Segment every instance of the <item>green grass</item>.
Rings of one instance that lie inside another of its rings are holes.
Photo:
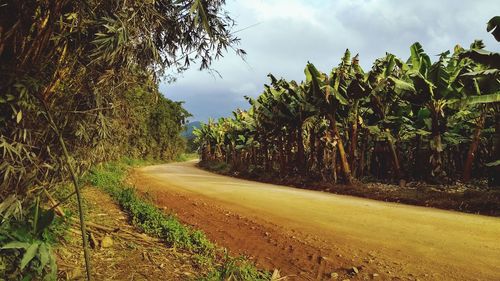
[[[196,153],[184,153],[178,156],[176,160],[178,162],[190,161],[191,160],[198,159],[199,157],[198,153],[194,152]]]
[[[169,246],[192,252],[199,266],[209,272],[201,280],[230,280],[270,280],[269,272],[261,272],[246,260],[242,258],[234,258],[224,254],[223,258],[219,253],[223,250],[212,243],[203,232],[191,228],[180,223],[175,216],[165,214],[151,202],[139,196],[133,188],[126,185],[123,181],[130,167],[150,164],[152,162],[129,159],[125,159],[119,162],[107,163],[93,169],[86,177],[86,181],[110,194],[130,216],[133,224],[149,235],[160,238]]]
[[[231,171],[232,167],[228,164],[224,162],[220,161],[206,161],[200,163],[201,166],[209,170],[214,172],[223,174],[227,174]]]
[[[222,262],[215,266],[216,267],[207,274],[207,275],[199,279],[204,281],[227,280],[257,280],[255,281],[264,280],[271,280],[271,275],[268,273],[259,271],[250,263],[246,259],[241,257],[237,258],[226,256]]]

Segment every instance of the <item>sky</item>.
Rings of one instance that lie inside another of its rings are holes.
[[[409,46],[418,40],[423,46],[425,51],[435,60],[437,55],[447,50],[452,50],[456,44],[467,48],[474,39],[482,39],[488,50],[500,52],[500,45],[486,30],[486,24],[489,19],[500,14],[500,3],[495,0],[313,0],[227,0],[226,8],[237,23],[235,30],[246,29],[235,34],[241,39],[239,47],[248,52],[244,61],[231,50],[221,59],[211,66],[221,74],[222,78],[207,71],[200,71],[193,65],[189,70],[178,76],[176,82],[169,84],[165,82],[160,85],[160,90],[167,98],[177,101],[185,101],[184,107],[193,115],[189,121],[206,121],[210,118],[230,116],[232,111],[238,108],[249,108],[248,103],[243,96],[258,96],[268,81],[267,74],[271,73],[278,78],[282,77],[288,80],[302,81],[304,77],[303,69],[309,60],[321,71],[328,72],[338,64],[347,47],[353,55],[359,53],[361,66],[367,71],[376,58],[383,57],[387,51],[405,60],[409,57]]]

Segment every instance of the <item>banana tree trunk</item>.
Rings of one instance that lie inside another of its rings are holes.
[[[285,138],[286,137],[282,136],[279,138],[281,141],[281,142],[278,148],[279,148],[280,156],[280,174],[283,175],[285,174],[287,170],[286,161],[286,156],[287,150],[286,152]]]
[[[432,154],[431,155],[430,162],[432,170],[430,174],[439,181],[443,174],[442,165],[442,155],[441,153],[443,149],[442,147],[441,134],[439,126],[439,111],[436,107],[436,105],[432,105],[430,109],[431,109],[431,116],[432,122],[431,135],[430,146]]]
[[[252,147],[251,150],[251,160],[253,165],[257,165],[257,155],[255,147]]]
[[[331,162],[333,178],[335,185],[338,181],[338,175],[337,171],[340,169],[338,169],[337,160],[337,153],[338,147],[336,146],[334,146],[332,150],[331,157]]]
[[[307,167],[308,171],[313,172],[313,168],[315,163],[316,149],[316,135],[314,130],[310,130],[312,131],[309,131],[309,152],[308,163]]]
[[[371,154],[370,169],[370,174],[374,176],[376,178],[381,178],[381,173],[379,172],[383,169],[381,169],[381,161],[380,160],[382,152],[383,152],[380,143],[380,141],[374,140],[374,144],[373,149]]]
[[[396,180],[399,180],[400,178],[400,165],[399,160],[395,146],[394,142],[393,142],[391,137],[388,137],[387,141],[391,155],[393,167],[394,175]],[[390,134],[390,132],[386,132],[389,134]]]
[[[462,178],[463,182],[469,182],[471,178],[473,162],[475,157],[475,153],[479,145],[481,132],[483,128],[485,120],[484,112],[483,112],[480,117],[477,123],[476,122],[476,127],[473,136],[472,141],[469,148],[464,166],[463,174]]]
[[[297,149],[296,160],[298,171],[301,174],[305,174],[305,160],[304,145],[302,127],[302,121],[300,121],[297,129],[296,136]]]
[[[235,145],[231,143],[230,146],[230,152],[228,154],[230,153],[230,161],[231,161],[230,165],[234,167],[236,170],[240,167],[238,167],[237,158],[237,152],[235,148]]]
[[[323,171],[324,166],[325,146],[324,142],[320,141],[322,140],[320,138],[318,141],[318,148],[316,154],[317,163],[316,167],[319,172],[323,176],[324,176]]]
[[[441,137],[440,133],[436,133],[438,134],[433,135],[431,141],[431,145],[432,153],[430,161],[432,168],[431,175],[435,177],[440,178],[442,175],[442,160],[440,147],[442,147],[442,144]]]
[[[422,137],[419,133],[418,135],[417,133],[416,138],[415,158],[413,172],[412,176],[417,179],[420,179],[424,173],[423,172],[424,164],[423,166],[422,159],[421,147],[422,145]]]
[[[365,134],[363,139],[360,153],[360,162],[358,168],[359,166],[359,173],[357,173],[358,177],[360,178],[364,176],[365,165],[366,159],[365,161],[366,155],[366,149],[368,142],[368,134]]]
[[[494,155],[494,160],[496,160],[500,159],[500,112],[497,106],[496,110],[495,121],[496,121],[495,128],[495,137],[496,135],[494,146],[493,157]],[[500,186],[500,166],[496,166],[494,167],[490,167],[490,171],[489,172],[491,176],[489,183],[490,186]]]
[[[329,117],[330,121],[330,125],[332,128],[333,134],[337,139],[337,145],[339,150],[339,154],[341,163],[342,170],[346,184],[351,186],[352,182],[351,171],[344,147],[342,139],[339,134],[336,122],[334,115],[330,115]]]
[[[356,153],[358,137],[358,106],[359,102],[357,99],[354,103],[353,108],[354,113],[353,120],[351,124],[350,133],[350,139],[349,154],[350,166],[353,176],[357,175],[356,174],[357,166],[357,157]]]
[[[270,170],[270,160],[268,154],[269,156],[268,149],[268,145],[266,141],[263,141],[262,143],[263,161],[263,165],[265,170],[268,171]]]
[[[209,142],[206,146],[206,154],[209,161],[213,160],[212,157],[213,159],[212,155],[211,150],[211,145]]]
[[[293,136],[296,135],[292,132],[290,132],[287,137],[287,146],[286,150],[287,162],[286,164],[288,169],[287,168],[287,172],[293,171],[294,165],[295,160],[293,152],[293,146],[295,137]]]

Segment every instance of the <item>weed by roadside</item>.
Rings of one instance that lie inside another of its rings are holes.
[[[196,152],[194,153],[185,153],[181,154],[177,157],[176,162],[181,162],[188,161],[196,159],[200,158],[199,157],[199,156]]]
[[[55,260],[52,249],[52,247],[64,234],[68,227],[67,221],[63,218],[55,216],[54,211],[43,207],[40,202],[40,196],[36,196],[33,204],[23,207],[23,201],[12,195],[0,203],[0,280],[30,280],[43,278],[43,280],[55,280],[57,271]]]
[[[255,267],[243,258],[234,258],[227,255],[223,258],[223,261],[217,265],[215,267],[207,276],[203,277],[200,281],[225,280],[272,280],[270,276],[266,273],[261,272],[256,270]]]

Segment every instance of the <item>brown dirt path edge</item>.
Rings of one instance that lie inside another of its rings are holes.
[[[500,280],[500,219],[376,201],[253,182],[217,175],[196,168],[194,162],[187,162],[146,167],[133,171],[129,180],[142,192],[154,200],[156,204],[176,213],[180,220],[202,230],[215,242],[227,248],[234,255],[245,255],[254,260],[258,266],[271,270],[277,268],[291,280],[333,280],[338,273],[338,279],[364,280]],[[359,272],[354,273],[353,266]]]
[[[106,235],[112,239],[113,243],[110,247],[103,248],[99,245],[91,249],[92,278],[99,281],[124,280],[134,281],[157,280],[191,280],[197,276],[202,276],[204,269],[197,268],[192,254],[171,248],[160,242],[145,243],[139,239],[124,239],[112,233],[106,233],[89,228],[89,233],[93,233],[99,244]],[[140,233],[137,229],[129,224],[126,213],[122,211],[109,195],[94,187],[85,187],[82,192],[86,203],[86,217],[87,221],[99,224],[113,229],[117,228],[131,232]],[[83,262],[83,252],[81,248],[81,234],[77,231],[70,231],[66,240],[55,249],[58,267],[58,280],[86,280]]]

